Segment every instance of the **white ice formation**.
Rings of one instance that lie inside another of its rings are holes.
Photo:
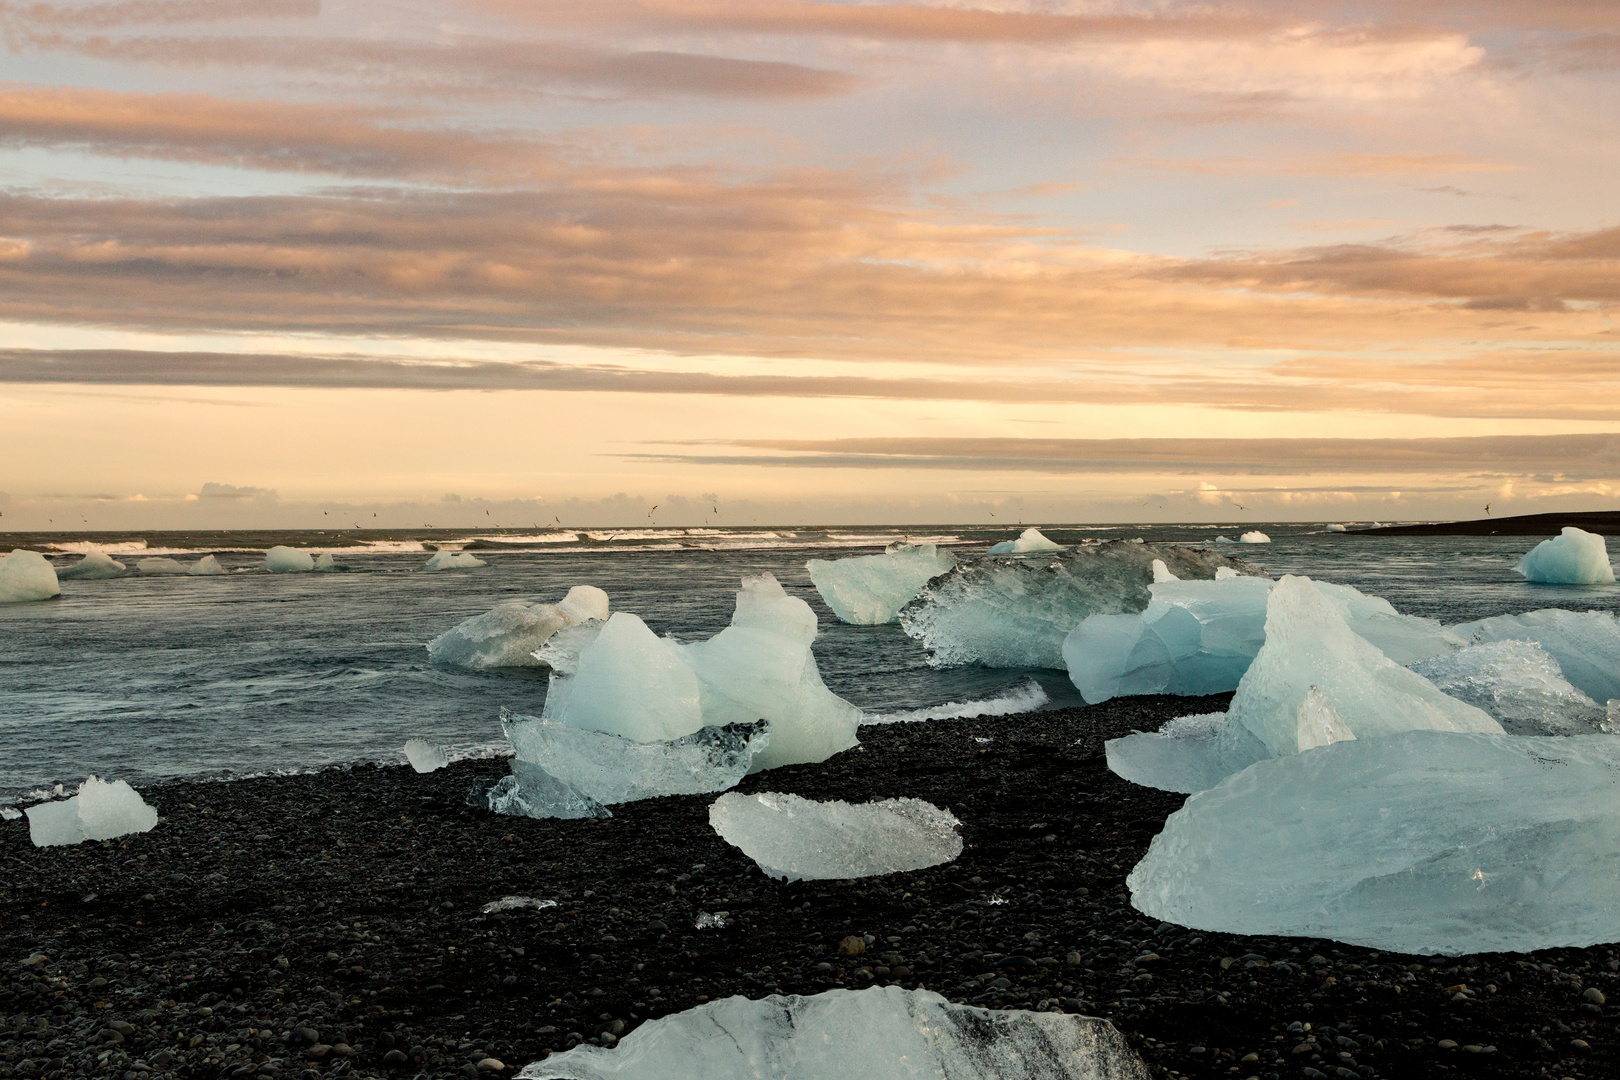
[[[424,570],[435,571],[455,569],[468,569],[484,566],[488,564],[470,553],[445,549],[440,549],[432,555],[423,568]]]
[[[1016,540],[999,542],[991,546],[986,552],[990,555],[1023,554],[1064,550],[1063,546],[1053,542],[1036,528],[1031,527],[1024,530]]]
[[[978,663],[990,667],[1064,668],[1063,643],[1071,628],[1090,615],[1142,612],[1151,602],[1155,560],[1164,564],[1166,572],[1182,579],[1211,579],[1218,567],[1231,567],[1229,559],[1198,549],[1114,541],[1066,549],[1045,559],[982,559],[965,562],[924,587],[917,598],[900,610],[900,622],[907,634],[923,643],[936,667]]]
[[[215,555],[210,554],[202,557],[189,569],[188,573],[193,576],[218,576],[227,573]]]
[[[291,547],[278,545],[270,548],[266,553],[264,561],[264,568],[271,573],[305,572],[314,570],[314,560],[309,552]]]
[[[0,603],[26,602],[50,599],[61,593],[56,573],[49,560],[39,553],[23,549],[16,549],[0,558]]]
[[[1490,713],[1510,734],[1531,736],[1589,734],[1606,730],[1607,710],[1564,679],[1558,663],[1536,641],[1504,640],[1472,646],[1413,664],[1412,669],[1434,683],[1441,691]]]
[[[534,654],[558,630],[596,620],[606,620],[610,616],[608,594],[592,586],[575,586],[556,604],[507,601],[478,616],[466,620],[432,640],[426,647],[432,662],[480,670],[497,668],[542,666],[544,662]]]
[[[325,552],[316,558],[314,566],[314,570],[322,572],[333,572],[339,569],[331,552]]]
[[[127,568],[124,564],[113,559],[104,552],[97,550],[90,550],[76,563],[57,572],[58,579],[92,580],[113,578],[122,575]]]
[[[1563,527],[1560,536],[1540,543],[1520,560],[1515,569],[1530,582],[1563,585],[1585,585],[1611,584],[1617,581],[1608,556],[1604,537],[1573,527]]]
[[[543,910],[559,906],[558,901],[511,894],[486,904],[480,910],[481,914],[486,915],[515,910]]]
[[[29,819],[31,841],[38,847],[69,845],[89,840],[104,840],[151,830],[158,821],[158,814],[125,780],[105,781],[91,775],[80,785],[77,794],[65,800],[37,804],[24,810]]]
[[[1266,534],[1258,530],[1245,532],[1240,537],[1239,542],[1245,544],[1266,544],[1271,542],[1271,538]]]
[[[920,799],[902,798],[853,805],[842,801],[818,802],[793,795],[768,792],[747,795],[731,791],[711,804],[709,820],[716,833],[749,857],[770,877],[788,880],[858,878],[924,868],[955,860],[962,850],[958,819],[952,814]]]
[[[583,1045],[529,1065],[518,1074],[519,1080],[757,1080],[858,1080],[1147,1080],[1147,1070],[1118,1030],[1108,1020],[1056,1012],[984,1009],[952,1003],[937,993],[887,986],[853,990],[835,989],[811,996],[729,997],[645,1022],[611,1049]]]
[[[954,555],[931,544],[913,545],[895,542],[881,554],[830,560],[812,559],[805,564],[810,577],[825,602],[843,622],[858,625],[879,625],[897,621],[900,608],[910,601],[929,580],[952,569],[957,564]]]
[[[1331,523],[1326,526],[1328,532],[1333,533],[1344,533],[1348,530],[1345,525],[1341,523]]]
[[[445,767],[449,764],[448,754],[443,746],[420,737],[413,737],[404,744],[403,750],[410,764],[416,773],[423,774],[430,773]]]
[[[1191,798],[1172,816],[1127,880],[1135,907],[1151,917],[1209,932],[1327,938],[1399,953],[1454,954],[1587,946],[1620,940],[1620,741],[1607,734],[1560,738],[1413,731],[1383,738],[1348,741],[1258,764]]]
[[[160,556],[141,558],[137,563],[137,570],[143,575],[184,575],[189,572],[187,566],[172,558]]]
[[[1565,679],[1597,702],[1620,698],[1620,622],[1608,611],[1571,611],[1563,609],[1543,609],[1518,615],[1503,615],[1450,627],[1453,632],[1476,643],[1507,640],[1535,641],[1556,660]]]

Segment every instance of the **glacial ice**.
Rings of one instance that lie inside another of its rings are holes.
[[[440,549],[431,556],[423,569],[431,571],[454,569],[467,569],[485,566],[486,562],[469,553],[444,549]]]
[[[1477,643],[1506,640],[1536,641],[1556,660],[1565,679],[1598,703],[1620,697],[1620,625],[1609,611],[1573,611],[1562,609],[1544,609],[1517,615],[1501,615],[1449,628],[1464,639]]]
[[[991,546],[986,553],[992,555],[1021,554],[1064,550],[1063,546],[1053,542],[1036,528],[1031,527],[1024,530],[1016,540],[999,542]]]
[[[266,553],[264,561],[264,568],[271,573],[302,572],[312,571],[315,565],[313,557],[306,551],[286,546],[278,545],[270,548]]]
[[[1260,531],[1251,531],[1245,532],[1239,537],[1239,542],[1245,544],[1265,544],[1271,542],[1271,538],[1266,534]]]
[[[1163,725],[1158,732],[1140,732],[1105,742],[1106,761],[1110,771],[1132,783],[1161,790],[1189,793],[1205,790],[1254,763],[1270,756],[1264,744],[1243,726],[1230,720],[1227,713],[1206,713],[1177,718]]]
[[[121,575],[127,569],[124,564],[113,559],[104,552],[97,550],[90,550],[76,563],[57,572],[58,579],[94,580],[113,578]]]
[[[1328,532],[1335,533],[1344,533],[1348,530],[1345,525],[1341,523],[1331,523],[1326,526]]]
[[[553,673],[543,715],[572,727],[599,731],[640,742],[662,742],[690,734],[703,725],[698,679],[686,659],[680,643],[656,636],[637,615],[622,611],[613,614],[579,653],[576,672],[572,676]]]
[[[1586,946],[1620,940],[1620,742],[1614,736],[1530,737],[1411,730],[1382,738],[1340,742],[1303,754],[1263,761],[1189,799],[1169,820],[1127,880],[1135,907],[1150,917],[1210,932],[1327,938],[1398,953],[1455,954]]]
[[[952,569],[957,564],[954,555],[931,544],[913,545],[895,542],[881,554],[831,560],[811,559],[806,564],[810,577],[825,602],[843,622],[856,625],[878,625],[896,622],[899,610],[931,579]]]
[[[486,915],[515,910],[542,910],[559,907],[558,901],[518,895],[510,895],[485,904],[480,910],[480,914]]]
[[[1564,527],[1559,537],[1543,541],[1522,558],[1515,569],[1530,582],[1565,585],[1611,584],[1617,581],[1608,556],[1604,537],[1573,527]]]
[[[1063,641],[1073,626],[1090,615],[1141,612],[1152,600],[1153,562],[1164,562],[1167,572],[1181,579],[1210,579],[1217,568],[1233,565],[1221,555],[1199,549],[1114,541],[1066,549],[1046,559],[984,559],[965,562],[923,588],[917,598],[900,610],[900,623],[907,634],[923,642],[935,667],[975,663],[990,667],[1064,668]]]
[[[859,990],[834,989],[810,996],[729,997],[644,1022],[610,1050],[586,1044],[526,1066],[517,1076],[522,1080],[834,1080],[1147,1080],[1149,1073],[1119,1031],[1106,1019],[1055,1012],[986,1009],[956,1004],[931,991],[875,986]]]
[[[334,557],[331,552],[324,552],[315,559],[314,570],[321,572],[335,572],[338,568]]]
[[[862,712],[861,726],[881,724],[1014,715],[1038,710],[1050,703],[1050,698],[1042,686],[1032,678],[1025,678],[1019,684],[992,698],[962,702],[952,701],[936,706],[892,712]]]
[[[1437,620],[1399,613],[1385,598],[1362,593],[1349,585],[1319,581],[1314,581],[1317,591],[1336,603],[1352,630],[1375,646],[1397,665],[1405,666],[1464,647],[1466,638],[1440,624]]]
[[[218,576],[227,573],[215,555],[210,554],[202,557],[189,569],[188,573],[193,576]]]
[[[478,616],[467,619],[429,642],[426,646],[431,662],[480,670],[497,668],[542,666],[543,661],[534,654],[558,630],[593,619],[606,620],[610,615],[607,594],[593,586],[574,586],[562,601],[555,604],[507,601]]]
[[[770,877],[789,881],[858,878],[924,868],[955,860],[963,848],[957,819],[950,813],[922,800],[903,798],[854,805],[841,801],[817,802],[794,795],[769,792],[753,794],[729,792],[711,804],[709,819],[716,833],[752,859]]]
[[[449,764],[448,754],[443,746],[420,737],[413,737],[404,744],[403,750],[410,764],[416,773],[423,774],[430,773],[445,767]]]
[[[1451,696],[1483,709],[1500,722],[1508,734],[1530,736],[1589,734],[1605,730],[1606,710],[1563,678],[1559,665],[1536,641],[1502,640],[1472,646],[1412,665],[1412,669]]]
[[[488,809],[499,814],[545,819],[611,818],[612,814],[605,807],[552,776],[539,766],[515,757],[511,763],[511,772],[488,789],[482,796]]]
[[[1170,571],[1162,559],[1154,558],[1151,563],[1152,579],[1153,584],[1161,584],[1181,580]]]
[[[189,572],[187,567],[173,558],[158,556],[141,558],[137,563],[137,569],[141,574],[150,575],[184,575]]]
[[[39,553],[23,549],[15,549],[0,559],[0,603],[25,602],[50,599],[61,593],[56,573],[49,560]]]
[[[126,781],[104,781],[91,775],[80,786],[76,794],[65,800],[38,804],[24,810],[29,819],[31,841],[38,847],[68,845],[90,840],[106,840],[133,833],[150,831],[157,824],[158,814]]]

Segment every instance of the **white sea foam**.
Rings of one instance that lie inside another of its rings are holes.
[[[1013,715],[1037,710],[1048,704],[1050,699],[1044,689],[1033,679],[1026,679],[1021,683],[994,697],[982,700],[962,702],[949,702],[933,707],[884,713],[863,713],[860,724],[867,725]]]

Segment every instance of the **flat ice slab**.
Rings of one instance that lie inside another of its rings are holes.
[[[1132,783],[1161,790],[1190,793],[1206,790],[1233,774],[1270,755],[1264,744],[1243,726],[1231,720],[1225,712],[1184,716],[1168,722],[1156,732],[1139,732],[1104,743],[1109,770]]]
[[[1135,907],[1150,917],[1206,931],[1325,938],[1401,953],[1442,954],[1580,947],[1620,940],[1620,738],[1604,735],[1529,738],[1416,730],[1383,738],[1342,742],[1284,758],[1263,761],[1192,797],[1171,817],[1127,880]]]
[[[445,767],[449,764],[448,754],[443,746],[420,737],[414,737],[406,741],[403,749],[409,763],[418,774],[430,773]]]
[[[441,549],[431,556],[422,569],[432,571],[478,568],[487,565],[485,561],[478,558],[470,553]]]
[[[710,805],[710,824],[721,837],[754,860],[769,877],[788,880],[858,878],[924,868],[955,860],[962,850],[958,821],[952,814],[920,799],[900,798],[854,805],[841,801],[819,802],[793,795],[767,792],[749,795],[728,792]]]
[[[1608,611],[1572,611],[1554,608],[1537,610],[1522,614],[1497,616],[1452,627],[1453,632],[1475,643],[1508,640],[1534,641],[1556,660],[1565,679],[1597,702],[1620,698],[1620,622]]]
[[[833,560],[811,559],[806,564],[810,577],[825,602],[843,622],[856,625],[878,625],[896,622],[900,608],[910,601],[929,580],[952,569],[956,564],[956,557],[932,544],[914,545],[896,543],[889,546],[884,553]]]
[[[585,1045],[529,1065],[517,1075],[526,1080],[879,1080],[1147,1080],[1148,1072],[1118,1030],[1108,1020],[1060,1013],[983,1009],[954,1004],[934,992],[888,986],[854,990],[833,990],[811,996],[729,997],[644,1023],[611,1050]]]
[[[1049,539],[1036,528],[1031,527],[1024,530],[1016,540],[999,542],[991,546],[986,552],[990,555],[1001,555],[1033,553],[1063,550],[1063,546]]]
[[[60,594],[60,587],[56,573],[49,560],[39,553],[23,549],[16,549],[0,558],[0,603],[26,602],[50,599]]]
[[[77,794],[65,800],[38,804],[24,809],[29,819],[31,841],[38,847],[70,845],[89,840],[104,840],[134,833],[150,831],[158,821],[158,814],[126,781],[104,781],[90,775],[80,786]]]
[[[1559,537],[1543,541],[1523,557],[1514,569],[1530,582],[1563,585],[1593,585],[1614,583],[1616,579],[1608,556],[1604,537],[1573,527],[1564,527]]]
[[[1505,640],[1476,645],[1414,664],[1411,669],[1432,681],[1441,691],[1484,710],[1500,722],[1509,734],[1526,736],[1591,734],[1607,730],[1607,710],[1564,679],[1558,663],[1534,641]]]
[[[86,553],[82,559],[58,572],[57,576],[61,579],[92,580],[112,578],[122,575],[127,568],[124,564],[113,559],[104,552],[97,550],[91,550]]]
[[[266,553],[264,564],[266,570],[273,573],[304,572],[313,571],[315,564],[310,552],[281,545],[270,547]]]
[[[464,620],[426,645],[431,662],[480,670],[500,668],[544,666],[545,661],[535,654],[557,631],[592,620],[605,620],[610,617],[608,594],[593,586],[574,586],[559,603],[534,603],[516,600],[500,603],[486,613]]]

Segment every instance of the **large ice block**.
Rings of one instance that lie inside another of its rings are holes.
[[[1303,754],[1263,761],[1192,797],[1172,816],[1127,880],[1135,907],[1151,918],[1214,932],[1327,938],[1399,953],[1454,954],[1586,946],[1620,940],[1620,738],[1606,735],[1536,738],[1434,731],[1411,731],[1380,738],[1340,742]]]
[[[469,553],[446,549],[442,549],[435,552],[423,567],[424,570],[434,571],[475,568],[485,566],[486,562]]]
[[[898,543],[889,546],[884,553],[833,560],[811,559],[806,564],[810,577],[825,602],[843,622],[858,625],[879,625],[897,621],[899,611],[929,580],[952,569],[957,564],[954,555],[931,544],[914,545]]]
[[[1620,698],[1620,624],[1609,611],[1571,611],[1563,609],[1544,609],[1517,615],[1501,615],[1449,628],[1465,639],[1477,643],[1506,640],[1536,641],[1556,660],[1565,679],[1597,702]]]
[[[1053,542],[1036,528],[1031,527],[1024,530],[1016,540],[999,542],[991,546],[986,553],[992,555],[1022,554],[1064,550],[1063,546]]]
[[[958,820],[950,813],[922,800],[903,798],[854,805],[841,801],[817,802],[794,795],[768,792],[747,795],[733,792],[723,795],[711,805],[709,819],[716,833],[756,862],[769,877],[786,880],[859,878],[924,868],[955,860],[962,850]]]
[[[1156,732],[1139,732],[1104,743],[1109,770],[1133,783],[1162,790],[1189,793],[1205,790],[1257,761],[1270,757],[1268,750],[1248,729],[1230,719],[1226,712],[1184,716],[1168,722]]]
[[[1563,527],[1560,536],[1540,543],[1520,560],[1515,569],[1530,582],[1565,585],[1611,584],[1617,581],[1608,556],[1604,537],[1573,527]]]
[[[480,670],[497,668],[542,666],[544,661],[535,655],[537,650],[559,630],[593,618],[606,620],[609,616],[607,595],[601,590],[590,586],[576,586],[557,604],[537,603],[515,600],[503,602],[483,614],[465,620],[428,643],[427,650],[432,662]]]
[[[50,599],[60,594],[60,588],[55,570],[44,556],[37,552],[16,548],[0,559],[0,603],[25,602]]]
[[[83,782],[74,796],[62,801],[38,804],[24,810],[29,817],[31,840],[39,847],[74,844],[87,840],[106,840],[134,833],[150,831],[158,821],[158,813],[125,781],[103,781],[92,775]]]
[[[656,742],[672,740],[696,731],[703,723],[698,680],[678,643],[655,635],[638,616],[625,612],[614,613],[579,653],[576,672],[572,676],[553,674],[543,715],[573,727],[600,731],[637,741]]]
[[[282,545],[270,547],[266,553],[264,564],[266,570],[273,573],[304,572],[313,571],[315,564],[310,552]]]
[[[58,579],[94,580],[111,578],[121,576],[126,570],[125,564],[114,560],[104,552],[97,550],[90,550],[78,562],[57,572]]]
[[[638,742],[615,735],[576,728],[548,719],[502,714],[503,729],[518,758],[533,764],[579,793],[605,806],[666,795],[718,792],[733,787],[750,771],[754,758],[770,741],[769,722],[764,720],[720,726],[706,726],[680,738],[663,742]]]
[[[835,989],[811,996],[728,997],[643,1023],[610,1050],[584,1044],[527,1066],[518,1075],[521,1080],[917,1080],[1147,1080],[1148,1072],[1119,1031],[1108,1020],[1064,1013],[982,1009],[953,1003],[930,991],[887,986],[853,990]]]
[[[1430,680],[1444,692],[1490,713],[1512,735],[1564,735],[1589,734],[1605,730],[1606,709],[1565,680],[1558,664],[1538,642],[1517,640],[1505,640],[1475,645],[1412,665],[1412,669]]]

